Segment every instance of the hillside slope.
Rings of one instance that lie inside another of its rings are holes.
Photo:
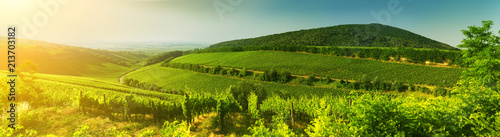
[[[376,60],[372,60],[331,56],[285,52],[260,51],[247,51],[243,52],[224,52],[214,53],[192,54],[186,55],[175,59],[170,62],[178,63],[201,64],[201,65],[229,67],[246,68],[251,70],[266,71],[274,68],[279,71],[288,71],[296,75],[314,75],[324,77],[328,77],[347,80],[359,80],[365,75],[370,79],[375,79],[375,77],[382,81],[393,82],[391,81],[410,82],[419,84],[438,85],[452,86],[458,81],[460,74],[463,69],[455,68],[449,68],[435,67],[416,65],[387,62],[383,62]]]
[[[129,71],[133,65],[147,58],[147,55],[128,52],[117,52],[78,47],[40,41],[21,39],[17,39],[16,54],[16,60],[19,69],[24,61],[30,61],[38,65],[38,69],[37,72],[41,73],[54,74],[78,76],[84,76],[103,77],[114,76],[118,77],[123,72]],[[0,37],[0,47],[6,47],[6,37]],[[7,70],[7,63],[0,63],[0,70]],[[4,48],[0,51],[5,51],[0,54],[5,57],[7,48]],[[7,58],[1,58],[0,62],[7,62]]]
[[[304,30],[294,31],[270,35],[254,38],[227,41],[218,43],[210,46],[212,48],[227,46],[249,46],[272,45],[278,46],[283,45],[293,45],[322,46],[341,46],[364,47],[401,47],[424,48],[446,49],[453,50],[457,50],[457,48],[448,45],[402,29],[390,26],[378,24],[354,24],[350,25],[342,25],[327,27]]]

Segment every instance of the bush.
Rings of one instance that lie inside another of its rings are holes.
[[[235,100],[239,103],[242,108],[246,111],[248,107],[248,97],[252,91],[254,94],[258,96],[258,101],[259,103],[263,101],[267,96],[267,92],[265,91],[263,86],[260,84],[251,83],[246,81],[241,81],[235,86],[233,85],[228,89],[231,94]]]
[[[226,75],[228,71],[227,69],[221,69],[219,73],[221,75]]]
[[[247,69],[245,68],[244,67],[240,73],[239,72],[239,77],[243,77],[247,76]]]
[[[281,73],[280,72],[278,82],[281,83],[285,83],[289,82],[292,78],[291,73],[287,71],[285,71]]]
[[[442,86],[437,86],[434,90],[433,95],[436,96],[446,96],[448,92],[448,90],[447,90]]]

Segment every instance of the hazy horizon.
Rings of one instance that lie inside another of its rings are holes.
[[[275,0],[271,1],[259,0],[234,0],[230,1],[222,0],[87,0],[45,0],[39,1],[17,0],[0,0],[1,17],[0,26],[6,28],[11,25],[16,25],[20,30],[20,35],[24,38],[78,46],[94,46],[99,43],[128,42],[191,42],[212,44],[223,41],[255,37],[304,29],[308,29],[346,24],[361,24],[378,23],[397,27],[454,46],[460,43],[463,37],[460,31],[472,25],[479,26],[482,20],[491,20],[495,23],[500,23],[500,8],[500,1],[424,1],[402,0],[385,0],[381,1],[357,0],[353,1],[341,0],[330,1],[326,0],[313,1],[293,0]],[[498,27],[494,27],[493,32],[498,33]],[[0,35],[5,36],[6,32]]]

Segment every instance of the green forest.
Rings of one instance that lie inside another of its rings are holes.
[[[210,46],[212,48],[231,46],[260,46],[264,45],[269,46],[285,46],[294,45],[317,46],[337,46],[360,47],[399,47],[422,48],[444,49],[451,50],[459,50],[448,45],[402,29],[385,25],[373,23],[374,24],[356,24],[342,25],[320,28],[295,31],[253,38],[228,41],[218,43]]]

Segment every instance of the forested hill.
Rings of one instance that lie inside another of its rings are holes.
[[[212,48],[227,46],[261,46],[259,45],[278,46],[286,45],[289,46],[301,45],[312,46],[340,46],[363,47],[402,47],[425,48],[459,50],[456,48],[448,45],[402,29],[390,26],[378,24],[353,24],[351,25],[342,25],[327,27],[295,31],[270,35],[254,38],[235,40],[222,42],[209,46]]]

